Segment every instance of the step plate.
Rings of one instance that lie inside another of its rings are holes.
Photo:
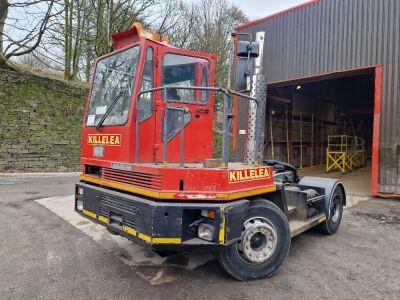
[[[317,225],[325,221],[326,220],[326,216],[323,212],[305,221],[295,220],[291,220],[290,219],[289,224],[291,234],[291,238]]]

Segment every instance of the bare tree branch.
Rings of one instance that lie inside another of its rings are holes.
[[[34,5],[45,2],[51,2],[51,0],[36,0],[34,1],[19,2],[11,3],[8,5],[11,7],[25,7],[29,6]]]
[[[38,33],[33,36],[32,35],[32,30],[25,38],[26,40],[22,42],[16,43],[17,47],[8,53],[5,53],[4,57],[7,59],[14,56],[20,56],[31,52],[36,49],[39,45],[41,41],[43,35],[47,28],[48,23],[50,18],[57,15],[61,13],[63,11],[60,11],[54,14],[52,14],[53,4],[54,6],[54,0],[51,0],[46,13],[43,19],[40,23],[40,27],[39,28]],[[32,45],[28,46],[29,43],[36,39],[35,43]]]

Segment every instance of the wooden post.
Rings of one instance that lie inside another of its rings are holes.
[[[303,142],[302,125],[302,114],[301,111],[299,115],[300,119],[300,168],[302,168],[303,164]]]
[[[287,154],[287,162],[290,163],[290,153],[289,136],[289,130],[288,126],[289,128],[288,117],[288,111],[286,107],[285,112],[286,134],[286,138]]]
[[[324,147],[324,139],[323,130],[324,126],[323,119],[321,119],[321,153],[320,162],[321,166],[323,163]]]
[[[313,114],[311,114],[311,159],[310,163],[312,167],[313,165],[313,157],[314,145],[314,141],[313,139],[314,135],[314,131],[313,122],[314,122],[313,118]]]
[[[272,158],[274,161],[274,148],[273,137],[272,120],[272,110],[270,107],[270,119],[269,117],[270,123],[270,134],[271,146],[271,150]]]

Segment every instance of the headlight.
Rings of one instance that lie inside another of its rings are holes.
[[[82,212],[83,210],[83,200],[79,199],[76,201],[76,206],[77,210]]]
[[[202,211],[201,209],[201,214],[204,218],[205,217],[212,219],[216,219],[216,211],[214,210],[204,209]]]
[[[211,225],[205,223],[201,223],[198,227],[198,237],[200,238],[211,242],[214,238],[215,228]]]
[[[81,195],[83,195],[83,188],[81,187],[77,187],[76,190],[76,194]]]

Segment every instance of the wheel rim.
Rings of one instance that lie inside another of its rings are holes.
[[[262,263],[269,259],[274,253],[276,249],[277,243],[277,232],[275,228],[267,219],[260,217],[257,217],[246,220],[244,224],[240,242],[237,245],[237,249],[239,254],[242,259],[249,263],[258,264]]]
[[[340,199],[339,195],[335,195],[335,196],[331,203],[330,209],[331,219],[332,223],[337,223],[339,219],[340,213]]]

